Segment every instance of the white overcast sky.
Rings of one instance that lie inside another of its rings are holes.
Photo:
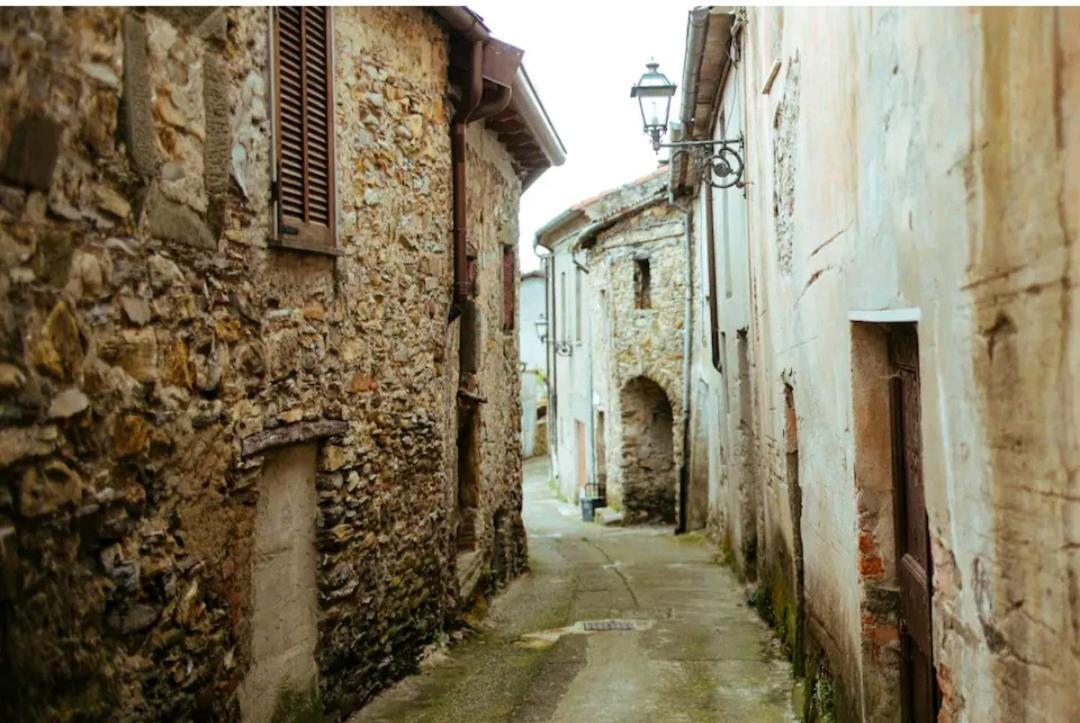
[[[521,197],[519,255],[522,272],[540,267],[531,247],[535,231],[566,208],[583,199],[654,171],[658,160],[642,131],[637,101],[630,98],[630,87],[638,80],[650,58],[658,60],[662,72],[680,86],[688,11],[694,6],[676,2],[606,2],[550,3],[538,2],[501,3],[490,1],[468,3],[469,8],[481,15],[495,37],[523,49],[525,67],[568,153],[565,165],[547,170]],[[672,102],[672,118],[677,120],[678,94]]]

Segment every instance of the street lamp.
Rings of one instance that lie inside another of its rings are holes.
[[[544,315],[541,313],[534,323],[536,333],[541,343],[546,343],[547,339],[547,331],[548,323]]]
[[[671,161],[680,153],[686,153],[696,160],[699,171],[716,188],[742,187],[743,160],[734,147],[745,148],[742,135],[735,139],[696,140],[665,143],[660,140],[667,130],[671,103],[676,87],[659,69],[659,64],[653,61],[646,64],[647,70],[631,89],[631,97],[639,100],[644,132],[651,137],[653,150],[658,153],[661,148],[671,148]]]
[[[644,132],[651,137],[654,150],[658,152],[661,147],[661,135],[666,132],[670,113],[671,101],[677,87],[662,73],[658,70],[659,64],[653,61],[646,64],[647,72],[642,75],[637,84],[631,88],[631,97],[638,99],[642,117]]]

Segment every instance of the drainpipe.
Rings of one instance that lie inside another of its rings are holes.
[[[549,461],[553,474],[557,474],[557,456],[556,452],[557,436],[557,363],[553,342],[556,326],[554,310],[555,310],[554,256],[551,252],[541,255],[538,251],[538,238],[534,238],[533,245],[534,253],[541,258],[545,272],[545,310],[548,324],[545,342],[545,353],[547,361],[548,424],[547,435]]]
[[[520,65],[515,64],[508,69],[515,75],[495,84],[496,92],[489,100],[483,101],[484,89],[484,48],[489,41],[499,46],[479,17],[464,7],[438,7],[433,9],[470,44],[468,65],[466,71],[467,83],[462,100],[451,123],[452,195],[454,271],[454,284],[450,315],[451,322],[462,314],[469,299],[469,260],[467,255],[466,154],[466,128],[468,124],[483,120],[505,110],[514,98],[513,88]]]
[[[691,437],[690,428],[692,313],[693,295],[692,251],[693,215],[689,212],[692,201],[688,201],[685,209],[677,204],[671,204],[684,214],[684,259],[686,279],[684,293],[684,297],[683,381],[682,407],[683,449],[679,483],[679,498],[678,503],[679,515],[676,534],[687,533],[687,522]]]
[[[483,91],[482,63],[483,59],[483,40],[477,39],[471,42],[469,65],[467,73],[468,84],[451,124],[453,253],[454,261],[454,283],[450,314],[451,321],[460,316],[469,297],[467,246],[466,183],[466,127],[480,103]]]

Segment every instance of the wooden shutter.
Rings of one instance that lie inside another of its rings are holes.
[[[513,246],[503,246],[503,262],[502,266],[503,284],[503,331],[512,331],[515,327],[515,286],[517,267]]]
[[[276,144],[278,240],[287,245],[317,249],[333,248],[335,241],[335,215],[332,50],[331,9],[318,7],[277,7],[274,13],[276,120]]]

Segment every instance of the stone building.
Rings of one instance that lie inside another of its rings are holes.
[[[549,334],[553,351],[552,442],[560,491],[567,499],[602,499],[628,521],[652,521],[674,523],[686,406],[684,384],[686,305],[686,242],[683,212],[668,203],[667,173],[665,169],[573,206],[538,232],[537,243],[551,251],[546,258],[549,286]]]
[[[745,172],[741,186],[714,190],[684,158],[672,164],[668,183],[678,203],[689,203],[693,241],[692,397],[687,524],[712,529],[743,576],[757,585],[757,606],[774,624],[809,680],[808,714],[811,719],[866,720],[984,721],[1074,719],[1080,670],[1080,476],[1080,379],[1077,200],[1080,196],[1080,40],[1080,14],[1070,9],[861,9],[701,8],[690,13],[679,119],[684,139],[745,139]]]
[[[527,557],[520,513],[520,446],[513,430],[519,417],[516,318],[517,205],[523,189],[565,153],[520,63],[521,52],[492,38],[481,21],[463,8],[250,8],[10,8],[0,11],[0,533],[0,714],[3,720],[104,719],[266,719],[316,709],[339,718],[415,666],[421,653],[470,601],[518,573]]]

